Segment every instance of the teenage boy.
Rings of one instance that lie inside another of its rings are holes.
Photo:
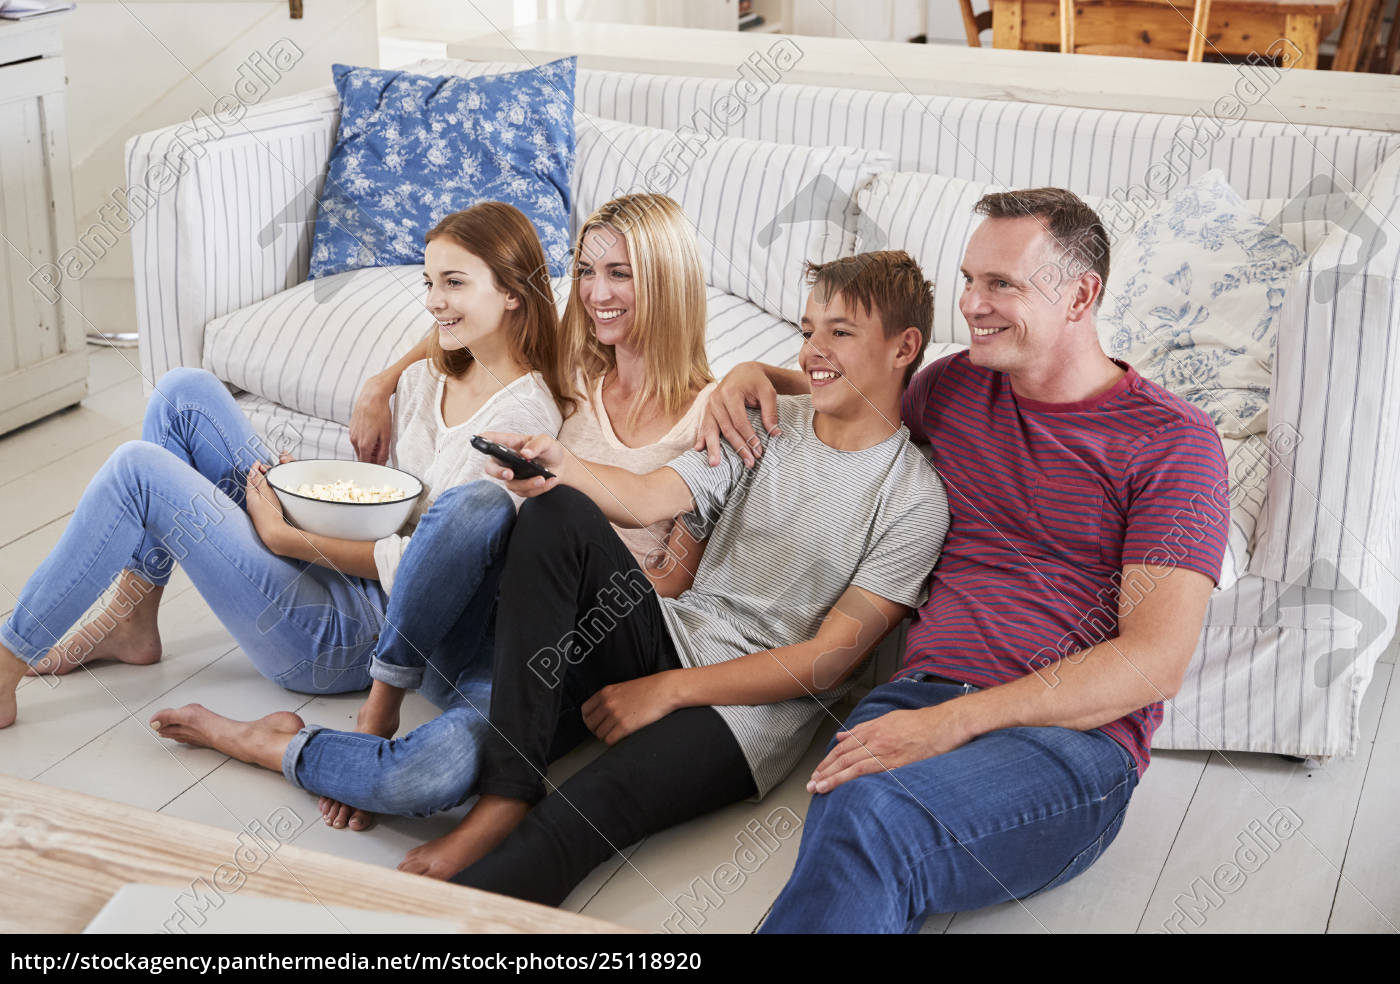
[[[918,929],[927,913],[960,911],[1023,897],[1071,879],[1092,865],[1119,831],[1131,795],[1148,763],[1151,736],[1185,675],[1222,562],[1228,530],[1227,472],[1219,439],[1210,417],[1102,352],[1094,318],[1108,274],[1108,236],[1094,211],[1066,189],[1044,188],[987,195],[975,207],[985,217],[965,251],[960,309],[970,328],[971,349],[932,364],[915,378],[903,398],[902,417],[917,440],[930,442],[933,462],[946,483],[954,521],[925,601],[910,628],[904,667],[858,705],[807,785],[813,797],[795,870],[762,928],[766,932],[893,932]],[[720,433],[733,431],[741,449],[751,432],[748,416],[725,412],[747,402],[772,404],[773,380],[781,391],[802,391],[807,379],[750,364],[734,371],[712,396],[703,437],[716,451]]]
[[[554,472],[555,478],[514,479],[508,487],[529,499],[520,510],[500,586],[490,732],[484,751],[478,802],[454,832],[412,852],[400,868],[547,904],[558,904],[598,863],[642,837],[746,797],[763,796],[796,765],[827,707],[873,645],[919,603],[948,525],[942,482],[914,447],[899,420],[900,396],[923,355],[932,315],[931,287],[908,254],[884,251],[810,267],[800,363],[811,393],[777,401],[784,435],[768,443],[758,468],[749,471],[733,452],[715,469],[696,451],[643,476],[574,458],[552,438],[487,434]],[[690,589],[674,599],[658,598],[609,524],[641,527],[678,514],[706,545]],[[547,797],[544,777],[550,760],[577,742],[590,731],[610,747]],[[487,466],[498,478],[513,478],[506,468]]]

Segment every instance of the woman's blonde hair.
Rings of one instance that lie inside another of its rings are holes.
[[[509,343],[513,358],[528,369],[540,372],[563,413],[573,409],[572,382],[565,371],[561,351],[557,309],[551,288],[547,262],[535,227],[521,211],[505,202],[489,201],[446,216],[425,235],[425,244],[441,237],[451,241],[482,260],[491,271],[497,287],[517,297],[520,306],[505,315],[511,321]],[[430,363],[441,374],[456,377],[466,372],[474,359],[469,349],[444,350],[436,332],[427,340]]]
[[[659,194],[640,193],[621,196],[602,205],[582,225],[575,245],[572,284],[561,327],[567,363],[583,375],[583,396],[591,400],[600,379],[617,366],[613,348],[598,342],[579,295],[579,267],[597,260],[584,254],[585,236],[599,228],[623,237],[627,243],[635,290],[634,313],[628,341],[642,352],[646,378],[628,422],[634,426],[643,408],[653,408],[671,416],[688,407],[695,392],[714,380],[705,351],[706,293],[697,244],[682,210],[673,199]]]

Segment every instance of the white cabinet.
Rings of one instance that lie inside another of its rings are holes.
[[[78,281],[61,275],[65,260],[72,263],[75,235],[65,103],[65,78],[60,29],[66,14],[52,14],[21,22],[0,21],[0,235],[0,426],[0,434],[81,400],[87,394],[87,354]]]

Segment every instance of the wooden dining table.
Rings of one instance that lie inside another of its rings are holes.
[[[196,879],[216,879],[215,869],[226,869],[241,844],[230,831],[31,781],[0,775],[0,933],[80,933],[124,884],[139,883],[188,888]],[[285,844],[240,883],[238,894],[417,916],[454,923],[463,933],[615,933],[632,931],[596,919]]]
[[[1317,68],[1319,42],[1330,34],[1344,14],[1348,0],[1212,0],[1204,52],[1235,56],[1278,55],[1286,68]],[[1133,44],[1185,52],[1190,37],[1193,0],[1173,0],[1169,3],[1135,3],[1126,1],[1076,4],[1075,40],[1077,44]],[[994,48],[1022,49],[1049,46],[1057,50],[1060,38],[1059,0],[992,0]]]

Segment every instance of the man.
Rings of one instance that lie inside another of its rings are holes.
[[[903,668],[856,707],[808,783],[812,801],[795,870],[763,928],[766,932],[915,931],[927,913],[966,910],[1026,896],[1072,878],[1092,864],[1115,836],[1144,768],[1164,700],[1176,694],[1200,633],[1207,601],[1219,574],[1229,526],[1225,463],[1218,436],[1207,416],[1103,353],[1094,319],[1108,274],[1108,238],[1096,214],[1069,191],[1049,188],[988,195],[975,208],[985,217],[966,247],[960,308],[971,330],[971,349],[930,365],[914,379],[903,399],[902,418],[944,478],[953,522],[929,591],[910,628]],[[702,438],[714,460],[722,434],[753,460],[754,436],[743,404],[762,406],[761,421],[773,431],[773,392],[802,392],[806,376],[752,364],[735,369],[713,396]]]
[[[769,443],[762,465],[747,472],[737,454],[726,453],[719,469],[693,451],[646,475],[578,460],[548,436],[487,435],[545,466],[555,478],[515,479],[505,467],[487,467],[527,500],[510,542],[499,595],[490,733],[484,748],[478,802],[454,832],[412,852],[401,868],[547,904],[559,904],[583,877],[622,846],[710,810],[772,789],[798,762],[824,712],[869,649],[919,602],[948,523],[943,486],[899,425],[900,396],[922,356],[932,316],[931,289],[915,262],[905,253],[873,253],[812,267],[801,362],[811,393],[776,402],[785,435]],[[610,524],[643,526],[680,515],[704,546],[691,589],[674,599],[658,599]],[[547,797],[543,778],[549,761],[589,730],[610,747]]]

